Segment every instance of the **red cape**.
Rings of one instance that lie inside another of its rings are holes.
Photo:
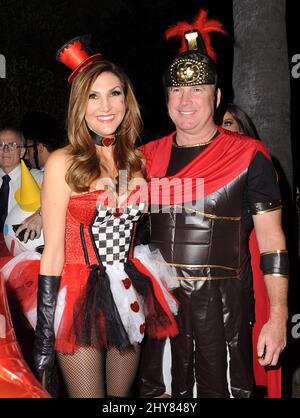
[[[174,176],[168,177],[168,179],[181,178],[205,178],[203,193],[202,197],[211,194],[227,184],[249,167],[257,152],[262,152],[267,158],[271,159],[265,146],[262,142],[237,133],[230,132],[219,127],[220,134],[203,152]],[[255,304],[255,316],[256,320],[253,331],[253,366],[256,385],[267,386],[267,397],[281,398],[281,368],[264,368],[258,363],[257,348],[257,342],[260,331],[264,323],[268,320],[269,304],[263,276],[259,266],[260,262],[260,255],[254,230],[250,237],[251,264],[253,273]],[[165,176],[170,160],[174,132],[164,137],[142,146],[141,149],[146,158],[146,166],[147,174],[150,179],[154,177],[161,178]],[[187,201],[186,196],[191,196],[191,192],[183,194],[182,190],[177,191],[168,187],[165,190],[152,180],[151,187],[151,203],[161,203],[166,201],[166,194],[169,195],[170,203],[180,203]],[[195,189],[197,185],[193,182],[192,189],[193,197],[196,198]]]
[[[258,151],[262,152],[268,159],[270,157],[264,144],[257,140],[235,133],[230,132],[219,128],[220,132],[219,136],[202,152],[193,160],[179,171],[176,175],[167,177],[169,180],[176,179],[205,179],[204,185],[203,196],[206,196],[218,190],[222,187],[226,185],[243,172],[248,167]],[[174,132],[165,137],[142,146],[141,150],[144,154],[146,158],[146,168],[148,176],[151,178],[151,197],[155,196],[156,200],[158,196],[157,192],[158,184],[153,182],[153,178],[160,178],[164,177],[167,170],[170,158]],[[188,194],[185,195],[178,190],[171,189],[171,201],[174,203],[181,203],[188,200]],[[160,187],[159,196],[161,203],[166,193],[170,192],[170,187]],[[195,189],[197,184],[194,182],[192,186],[193,197],[196,196]],[[151,203],[158,203],[157,201],[151,201]]]
[[[255,304],[255,316],[256,320],[253,329],[252,341],[253,343],[253,366],[256,385],[267,387],[267,394],[268,398],[281,398],[281,367],[279,366],[266,368],[261,366],[258,361],[257,348],[256,350],[259,335],[262,327],[268,320],[269,308],[269,301],[264,282],[264,278],[261,270],[259,266],[260,264],[260,255],[256,238],[255,231],[253,230],[250,236],[249,246],[251,255],[251,264],[253,275],[253,281]]]

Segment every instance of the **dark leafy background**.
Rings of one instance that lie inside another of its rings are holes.
[[[191,20],[198,11],[200,1],[184,0],[184,9],[181,2],[169,0],[100,0],[77,1],[1,0],[0,5],[0,51],[7,59],[7,78],[0,81],[1,120],[17,124],[27,111],[40,110],[47,112],[60,119],[64,118],[68,92],[67,78],[70,70],[55,61],[55,51],[68,40],[78,35],[92,34],[92,48],[103,53],[104,57],[121,65],[126,71],[134,83],[135,91],[142,108],[145,127],[144,136],[148,138],[167,132],[170,126],[165,110],[165,105],[161,81],[164,68],[177,51],[180,43],[174,41],[168,42],[164,40],[163,34],[167,27],[180,20]],[[212,40],[219,55],[220,69],[223,80],[230,90],[232,59],[232,42],[230,36],[226,38],[216,34]],[[230,34],[232,26],[232,10],[231,1],[226,0],[221,2],[209,0],[201,2],[205,6],[209,5],[211,15],[221,19]]]

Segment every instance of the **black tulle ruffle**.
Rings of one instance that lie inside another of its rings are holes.
[[[76,336],[78,344],[96,347],[105,347],[114,346],[121,350],[129,346],[130,342],[126,331],[121,320],[119,313],[114,301],[110,286],[109,278],[106,272],[105,266],[95,264],[90,266],[91,270],[88,280],[86,293],[75,311],[74,320],[74,325],[76,332]]]

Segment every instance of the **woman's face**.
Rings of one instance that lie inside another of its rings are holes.
[[[99,135],[104,137],[113,135],[121,123],[126,112],[125,97],[121,82],[117,76],[109,72],[105,72],[100,74],[92,85],[89,94],[88,103],[85,115],[85,119],[88,126],[92,131]]]
[[[228,130],[235,132],[240,132],[239,126],[237,122],[233,117],[230,112],[226,111],[223,117],[222,127]]]

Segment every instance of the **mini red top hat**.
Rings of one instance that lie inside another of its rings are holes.
[[[56,59],[60,62],[64,64],[68,67],[73,71],[68,78],[68,82],[71,83],[76,75],[88,65],[95,61],[100,60],[103,56],[99,53],[89,55],[89,45],[90,37],[86,35],[82,36],[79,36],[72,39],[66,43],[57,51],[56,55]]]

